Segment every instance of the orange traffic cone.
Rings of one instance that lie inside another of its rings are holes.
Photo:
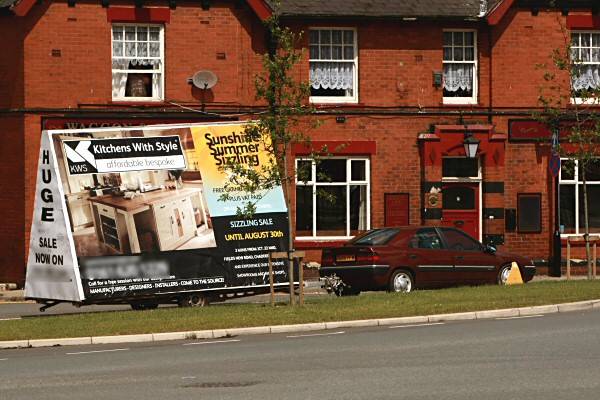
[[[516,262],[512,262],[511,269],[506,282],[506,285],[524,284],[522,283],[524,283],[518,266]]]

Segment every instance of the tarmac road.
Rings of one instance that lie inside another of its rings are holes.
[[[442,399],[446,400],[483,399],[571,399],[597,400],[600,389],[598,370],[600,363],[600,310],[491,320],[482,320],[396,327],[383,327],[289,334],[230,337],[221,339],[156,343],[59,347],[0,351],[0,393],[3,400],[24,399],[217,399]]]

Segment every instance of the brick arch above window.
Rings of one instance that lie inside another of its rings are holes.
[[[111,7],[107,9],[107,22],[124,22],[147,23],[170,23],[170,9],[165,7],[136,8],[130,7]]]

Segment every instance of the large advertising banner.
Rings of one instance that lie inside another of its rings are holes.
[[[36,201],[26,282],[26,297],[75,301],[108,301],[120,298],[202,290],[233,289],[247,287],[268,286],[268,252],[287,251],[288,228],[286,207],[281,186],[257,195],[235,191],[226,202],[220,198],[232,177],[222,168],[227,159],[258,169],[271,158],[261,143],[247,140],[244,123],[170,125],[142,127],[43,131]],[[287,264],[278,260],[274,265],[275,284],[287,285]],[[237,210],[250,200],[256,201],[256,214],[250,218],[237,216]]]

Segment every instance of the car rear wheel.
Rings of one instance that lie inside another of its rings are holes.
[[[407,271],[403,270],[396,270],[390,279],[389,287],[389,291],[392,292],[407,293],[411,292],[414,286],[414,281],[411,273]]]
[[[511,267],[510,263],[509,265],[504,265],[500,270],[498,276],[497,283],[500,285],[506,285],[511,268]]]

